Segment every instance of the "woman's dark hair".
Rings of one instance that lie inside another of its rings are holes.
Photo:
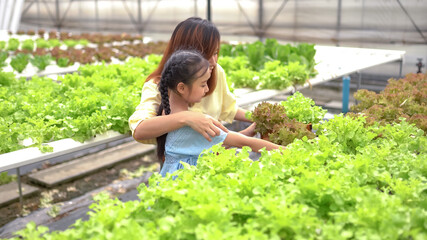
[[[158,81],[165,66],[165,64],[173,53],[177,50],[182,49],[194,49],[200,52],[203,57],[208,60],[220,49],[220,35],[218,30],[214,24],[207,20],[196,17],[190,17],[177,25],[165,50],[161,61],[158,66],[158,68],[147,77],[146,81],[153,80]],[[209,90],[206,95],[210,95],[214,90],[216,86],[216,72],[215,70],[211,72],[211,76],[207,83]]]
[[[161,97],[161,103],[157,113],[157,117],[163,114],[168,115],[171,113],[170,107],[168,90],[176,91],[177,85],[181,82],[188,86],[191,89],[193,82],[207,71],[209,67],[209,63],[197,50],[178,50],[173,53],[167,61],[161,74],[161,78],[158,86]],[[167,133],[157,138],[157,155],[162,166],[163,164],[164,155],[165,149],[165,145]]]

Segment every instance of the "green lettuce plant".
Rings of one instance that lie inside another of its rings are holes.
[[[6,47],[6,42],[4,41],[0,41],[0,50],[4,50]]]
[[[6,60],[8,57],[8,52],[4,51],[0,51],[0,68],[7,66],[6,61]]]
[[[290,86],[293,84],[291,83],[289,73],[286,67],[280,63],[281,62],[276,60],[274,61],[266,62],[264,65],[264,69],[262,69],[259,73],[260,88],[267,89],[285,89]]]
[[[15,51],[19,48],[20,44],[19,40],[15,38],[10,38],[8,41],[7,50],[11,51]]]
[[[90,43],[89,42],[87,39],[80,39],[78,42],[79,45],[86,46]]]
[[[61,46],[61,42],[57,39],[52,38],[54,39],[49,39],[48,42],[49,46],[52,48]]]
[[[13,69],[19,73],[20,73],[25,69],[28,64],[29,60],[29,56],[26,54],[20,53],[13,57],[10,63]]]
[[[3,172],[1,173],[0,174],[0,185],[3,185],[11,182],[16,181],[16,175],[8,175],[8,172]]]
[[[298,85],[303,85],[307,82],[309,78],[309,74],[307,70],[305,65],[303,65],[298,62],[290,62],[289,64],[285,66],[289,77],[289,81],[293,83],[291,84],[295,86]]]
[[[79,45],[79,42],[75,40],[69,39],[67,39],[63,41],[65,45],[69,48],[74,48],[78,43]]]
[[[265,56],[264,58],[265,52],[265,47],[263,43],[259,41],[256,41],[246,46],[247,55],[249,60],[249,66],[254,70],[259,70],[263,67],[265,60]]]
[[[42,38],[37,38],[36,40],[36,44],[37,48],[49,48],[50,46],[49,41],[46,40]]]
[[[36,55],[32,57],[34,58],[30,58],[30,61],[33,66],[37,67],[39,71],[45,70],[45,69],[50,63],[52,59],[51,55],[49,53],[48,55],[44,55],[40,56]]]
[[[59,57],[56,61],[57,65],[60,67],[68,67],[66,66],[70,65],[70,60],[68,58],[62,57],[60,59]]]
[[[21,48],[29,51],[33,51],[34,47],[34,41],[31,39],[27,39],[23,41],[21,47]]]
[[[288,97],[286,101],[282,101],[281,104],[285,109],[287,116],[291,119],[296,119],[297,121],[309,124],[309,123],[314,124],[319,123],[324,117],[327,111],[320,106],[316,106],[314,101],[311,99],[303,96],[302,92],[295,92],[293,95]]]

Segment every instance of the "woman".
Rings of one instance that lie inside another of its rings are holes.
[[[211,138],[220,134],[219,128],[226,132],[228,131],[219,121],[231,122],[235,120],[250,122],[245,116],[246,111],[238,107],[234,96],[229,90],[226,81],[225,72],[217,63],[220,44],[220,35],[218,30],[215,25],[208,21],[197,17],[191,17],[180,23],[176,27],[166,48],[161,61],[157,69],[148,76],[142,90],[141,101],[133,115],[129,118],[129,123],[134,139],[140,142],[147,143],[155,143],[157,137],[180,128],[184,126],[188,126],[201,134],[210,142]],[[157,116],[157,110],[161,102],[161,97],[157,87],[165,64],[172,54],[174,52],[181,49],[193,49],[198,51],[210,62],[210,70],[211,76],[208,81],[209,91],[200,103],[194,104],[188,111],[184,111],[174,114],[163,116]],[[251,126],[241,132],[246,135],[253,135],[254,123]]]

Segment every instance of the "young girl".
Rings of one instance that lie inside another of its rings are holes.
[[[211,76],[211,71],[209,71],[209,62],[204,58],[196,50],[180,50],[173,53],[167,62],[166,62],[159,85],[159,91],[161,95],[161,103],[158,110],[158,115],[167,115],[185,111],[194,104],[200,102],[209,90],[207,82]],[[264,147],[268,150],[276,149],[280,146],[261,139],[246,136],[242,134],[231,131],[227,133],[221,130],[219,135],[214,137],[209,141],[190,127],[185,126],[176,130],[172,131],[157,138],[157,153],[161,162],[165,158],[160,174],[165,177],[167,172],[171,173],[179,169],[183,168],[181,161],[193,165],[197,165],[197,159],[202,151],[209,148],[218,143],[222,142],[228,146],[237,147],[249,146],[254,151],[258,151]]]
[[[135,140],[144,143],[155,143],[155,139],[164,134],[185,126],[189,126],[209,140],[220,133],[219,129],[227,131],[220,121],[228,122],[230,123],[235,120],[250,122],[245,116],[246,111],[238,107],[235,96],[229,91],[224,70],[217,63],[220,44],[220,35],[218,30],[214,24],[204,19],[196,17],[191,17],[179,23],[176,27],[164,52],[163,57],[157,69],[148,76],[142,89],[141,100],[134,113],[129,119],[129,125]],[[172,53],[179,49],[194,49],[200,52],[204,58],[208,60],[210,65],[211,76],[208,81],[209,91],[204,98],[189,109],[191,111],[184,111],[171,115],[155,116],[160,103],[160,94],[158,90],[158,84],[166,62],[172,54]],[[250,127],[241,132],[247,135],[253,136],[255,125]]]

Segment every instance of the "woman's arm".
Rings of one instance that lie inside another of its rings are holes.
[[[249,137],[239,133],[230,131],[224,141],[224,144],[235,147],[239,147],[240,148],[244,146],[248,146],[251,147],[252,151],[257,152],[261,149],[265,147],[267,151],[268,150],[272,150],[275,149],[284,148],[284,147],[265,140],[252,137]]]
[[[133,135],[136,140],[143,140],[156,138],[164,134],[175,130],[180,128],[184,126],[188,126],[201,134],[209,141],[211,141],[211,137],[218,136],[220,133],[219,128],[228,133],[228,131],[221,123],[214,119],[203,114],[195,112],[187,111],[184,111],[168,115],[152,117],[143,121],[136,127]]]
[[[155,143],[155,138],[171,131],[173,131],[186,125],[189,126],[204,136],[209,141],[211,141],[210,136],[215,136],[219,134],[218,127],[227,132],[229,131],[219,122],[200,113],[187,111],[165,116],[156,116],[157,110],[160,104],[161,98],[157,86],[153,81],[149,81],[144,84],[141,95],[141,101],[136,110],[129,120],[129,125],[133,133],[133,136],[135,140],[146,143]]]
[[[247,111],[248,110],[241,109],[243,108],[238,107],[238,109],[234,118],[234,120],[249,122],[253,122],[251,120],[247,119],[245,115]]]

